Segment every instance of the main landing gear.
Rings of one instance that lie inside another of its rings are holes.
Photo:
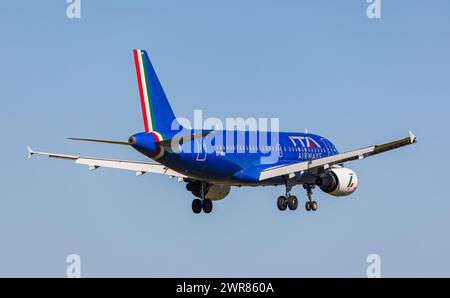
[[[201,182],[197,190],[196,189],[194,195],[198,196],[200,198],[198,199],[194,199],[192,202],[192,211],[196,214],[201,213],[202,210],[205,213],[211,213],[213,206],[212,200],[204,198],[207,191],[207,187],[206,182]],[[188,183],[187,188],[187,189],[191,191],[191,185],[190,187]]]
[[[282,211],[286,210],[288,208],[291,210],[296,210],[298,206],[298,200],[296,196],[287,194],[286,196],[280,196],[277,201],[277,205],[279,210]]]
[[[298,206],[298,200],[296,196],[290,194],[290,189],[291,191],[292,186],[287,186],[286,189],[286,194],[287,195],[278,197],[277,202],[277,206],[280,211],[284,211],[288,208],[291,210],[296,210]],[[308,200],[305,205],[305,209],[308,211],[316,211],[318,207],[317,201],[313,201],[312,196],[312,189],[316,186],[313,184],[304,184],[303,186],[307,193]]]
[[[291,210],[296,210],[298,206],[298,200],[296,196],[290,194],[290,189],[291,191],[292,186],[286,186],[286,194],[287,195],[278,197],[277,204],[278,209],[281,211],[283,211],[287,209],[288,208]]]
[[[203,210],[204,213],[209,213],[211,212],[213,208],[213,204],[211,200],[209,199],[202,199],[204,200],[198,199],[194,199],[192,202],[192,208],[193,212],[197,214],[201,212]]]

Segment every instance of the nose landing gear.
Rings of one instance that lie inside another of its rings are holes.
[[[316,211],[318,207],[318,205],[316,201],[313,201],[312,196],[312,189],[316,186],[313,184],[304,184],[303,186],[305,190],[306,188],[308,200],[305,205],[305,209],[308,211]]]

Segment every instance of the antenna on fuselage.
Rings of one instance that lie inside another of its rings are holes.
[[[307,135],[308,133],[308,129],[306,128],[305,127],[304,131]]]

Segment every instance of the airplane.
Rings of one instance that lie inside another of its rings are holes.
[[[231,187],[252,186],[285,186],[285,193],[277,198],[277,206],[280,211],[298,209],[298,198],[290,192],[293,187],[299,185],[305,189],[307,198],[305,205],[306,211],[317,211],[318,205],[311,194],[316,186],[325,193],[335,197],[347,196],[355,192],[358,186],[358,178],[354,171],[344,166],[344,163],[357,160],[415,143],[418,138],[410,131],[407,137],[384,143],[344,152],[339,152],[330,140],[322,136],[305,132],[280,132],[240,130],[194,129],[179,124],[170,105],[146,51],[138,49],[133,49],[144,127],[144,131],[134,134],[126,141],[122,141],[82,138],[68,138],[73,140],[114,144],[129,146],[154,161],[151,162],[130,161],[33,151],[27,146],[29,159],[32,155],[42,155],[54,158],[73,160],[76,164],[87,165],[91,171],[102,167],[134,171],[138,177],[146,173],[156,173],[178,178],[178,181],[186,183],[186,189],[195,196],[192,202],[192,213],[211,213],[214,201],[223,200],[230,192]],[[272,139],[271,144],[265,139]]]

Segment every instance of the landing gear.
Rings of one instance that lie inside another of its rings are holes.
[[[296,210],[298,206],[298,200],[296,196],[292,195],[288,195],[286,196],[282,196],[278,197],[277,202],[277,206],[280,211],[283,211],[289,208],[289,210]]]
[[[292,195],[287,198],[287,204],[290,210],[296,210],[298,206],[298,200],[296,196]]]
[[[285,196],[279,196],[277,202],[277,206],[280,211],[283,211],[289,208],[289,210],[296,210],[298,206],[298,200],[296,196],[290,194],[293,185],[286,182],[286,192]]]
[[[208,186],[206,182],[202,181],[197,181],[199,182],[189,182],[186,186],[187,190],[192,192],[194,195],[198,197],[198,199],[194,199],[192,202],[192,209],[195,214],[201,213],[202,210],[205,213],[211,213],[211,212],[213,208],[213,203],[210,199],[206,199],[205,197],[209,186]]]
[[[213,202],[209,199],[203,199],[205,200],[198,199],[194,199],[192,202],[192,211],[196,214],[201,213],[201,211],[208,214],[209,212],[210,214],[213,208]]]
[[[203,210],[205,213],[209,213],[211,212],[213,208],[213,204],[211,200],[209,199],[204,199],[203,202]]]
[[[286,209],[288,205],[288,199],[284,196],[280,196],[279,198],[278,196],[277,202],[277,206],[280,211],[282,211],[286,210]]]
[[[199,199],[194,199],[192,202],[192,209],[195,214],[197,214],[201,212],[202,210],[202,201]]]
[[[308,211],[316,211],[318,207],[318,205],[316,201],[313,201],[312,196],[312,189],[316,186],[313,184],[305,184],[303,185],[307,192],[308,201],[307,201],[305,205],[305,209]]]
[[[308,211],[316,211],[318,206],[316,201],[307,201],[305,205],[305,209]]]
[[[306,211],[311,211],[311,205],[310,201],[308,201],[305,203],[305,207]]]

